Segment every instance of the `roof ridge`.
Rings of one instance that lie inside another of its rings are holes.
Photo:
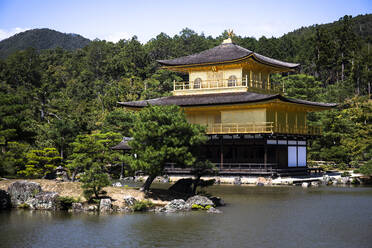
[[[298,64],[282,61],[265,56],[233,43],[223,43],[216,46],[197,53],[176,58],[172,59],[164,60],[156,60],[164,66],[186,66],[205,65],[210,64],[230,62],[244,59],[252,55],[253,55],[255,60],[261,63],[276,67],[280,67],[289,69],[293,69],[299,66]]]

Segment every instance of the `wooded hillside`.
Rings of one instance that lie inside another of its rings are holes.
[[[39,51],[47,49],[53,49],[59,47],[63,49],[70,50],[75,50],[84,47],[90,43],[90,40],[85,38],[80,35],[74,34],[68,34],[62,33],[54,30],[43,28],[45,29],[34,29],[19,33],[15,35],[4,40],[0,41],[0,58],[5,58],[11,54],[17,51],[26,49],[31,47]]]

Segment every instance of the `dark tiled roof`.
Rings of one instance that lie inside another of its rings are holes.
[[[274,95],[262,94],[247,92],[240,92],[238,93],[225,93],[213,94],[193,95],[175,96],[171,96],[147,100],[128,102],[119,102],[119,104],[126,107],[141,108],[150,105],[177,105],[182,107],[193,106],[221,105],[226,104],[234,104],[249,103],[265,101],[271,100],[278,99],[282,101],[313,106],[322,107],[334,107],[338,104],[328,103],[324,103],[312,102],[303,100],[293,99],[284,97],[278,94]]]
[[[118,144],[110,148],[113,150],[131,150],[131,148],[128,144],[128,141],[131,140],[132,140],[132,138],[126,137],[124,137],[122,141]]]
[[[194,54],[187,56],[182,57],[169,60],[158,60],[159,63],[165,66],[179,66],[186,65],[190,66],[198,64],[211,64],[216,63],[227,62],[242,59],[249,56],[252,56],[252,58],[262,63],[272,65],[272,66],[283,67],[293,69],[299,66],[299,64],[290,63],[281,61],[264,56],[256,53],[237,45],[233,43],[226,43],[204,51]]]

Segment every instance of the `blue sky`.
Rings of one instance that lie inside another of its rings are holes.
[[[222,1],[198,0],[183,1],[179,0],[157,0],[151,1],[147,0],[125,0],[119,1],[103,0],[99,1],[93,0],[44,0],[0,0],[0,40],[22,31],[35,28],[48,28],[67,33],[75,33],[80,34],[90,39],[98,38],[116,42],[122,38],[129,38],[136,34],[141,42],[145,42],[162,32],[172,36],[180,32],[183,28],[188,27],[199,33],[203,32],[207,35],[217,36],[227,29],[233,29],[236,35],[260,37],[264,35],[268,37],[278,37],[288,32],[303,26],[332,22],[345,15],[354,15],[372,13],[372,0],[342,0],[334,1],[320,0],[296,1],[278,0],[274,1],[266,0],[226,0]]]

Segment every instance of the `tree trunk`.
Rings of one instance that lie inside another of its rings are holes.
[[[123,180],[124,176],[124,162],[122,162],[121,165],[120,179],[121,180]]]
[[[149,175],[144,184],[141,188],[140,191],[144,191],[145,192],[149,191],[150,187],[152,183],[156,177],[156,175]]]
[[[194,196],[196,193],[197,187],[200,181],[201,176],[197,176],[194,180],[192,192]]]
[[[96,199],[99,199],[99,195],[98,192],[99,194],[99,189],[95,187],[93,187],[93,191]]]
[[[73,181],[74,183],[75,179],[77,173],[77,169],[75,169],[72,174],[71,179],[72,183]]]

